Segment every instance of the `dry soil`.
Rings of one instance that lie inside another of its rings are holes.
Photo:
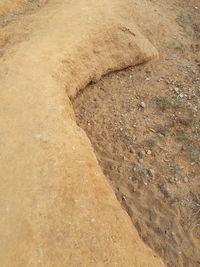
[[[135,17],[136,22],[140,19],[139,27],[159,50],[160,59],[154,62],[133,67],[104,77],[97,84],[91,84],[79,94],[73,102],[78,124],[85,130],[91,141],[100,165],[114,190],[118,199],[131,218],[141,237],[145,242],[160,255],[168,266],[189,266],[193,267],[200,266],[200,110],[200,78],[199,74],[200,62],[199,52],[200,48],[200,5],[199,1],[172,0],[164,1],[153,0],[142,3],[142,8],[138,1],[133,1],[140,18]]]

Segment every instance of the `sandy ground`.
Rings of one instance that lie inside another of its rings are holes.
[[[25,14],[29,14],[35,11],[39,8],[43,6],[48,0],[1,0],[0,5],[0,23],[5,20],[8,22],[8,21],[12,20],[19,19],[19,17],[24,15]]]
[[[156,0],[152,1],[144,1],[144,5],[154,10],[153,16],[144,12],[144,24],[139,25],[146,35],[159,50],[160,57],[158,61],[135,67],[111,74],[101,79],[98,83],[89,85],[73,102],[78,123],[87,133],[91,141],[99,162],[105,174],[113,188],[118,199],[131,218],[143,240],[160,255],[168,266],[200,266],[200,110],[200,78],[199,74],[200,62],[200,5],[199,1],[191,1],[175,0],[161,1]]]
[[[130,265],[137,252],[139,261],[135,261],[140,267],[141,259],[147,264],[153,257],[151,252],[145,257],[144,248],[135,234],[137,242],[133,256],[132,241],[129,237],[132,225],[121,210],[111,192],[105,185],[103,175],[99,174],[100,178],[93,172],[97,165],[86,136],[82,134],[80,155],[71,143],[79,143],[79,131],[71,121],[72,112],[63,112],[64,101],[71,107],[60,87],[67,87],[69,97],[73,98],[77,87],[83,87],[90,80],[98,80],[98,76],[86,78],[95,65],[87,63],[88,73],[83,73],[88,59],[85,55],[81,57],[84,65],[76,69],[77,65],[65,60],[59,61],[64,57],[71,57],[65,51],[65,42],[69,45],[65,32],[70,33],[70,24],[63,26],[66,18],[65,10],[58,5],[63,1],[46,1],[30,1],[20,9],[21,4],[27,1],[17,1],[12,10],[8,1],[1,2],[9,4],[4,10],[0,8],[0,23],[2,34],[0,40],[0,55],[2,60],[3,80],[9,74],[11,78],[7,79],[8,89],[1,90],[6,95],[2,113],[5,128],[15,129],[3,137],[2,148],[7,138],[12,146],[9,150],[13,164],[8,165],[6,158],[4,168],[8,167],[10,175],[10,185],[1,193],[1,200],[5,200],[17,208],[11,215],[13,223],[11,227],[9,214],[2,209],[4,229],[12,233],[9,244],[14,263],[17,254],[16,266],[26,265],[27,261],[41,259],[43,249],[48,248],[49,254],[43,255],[45,261],[56,265],[72,262],[78,267],[85,254],[77,253],[77,235],[80,250],[87,248],[87,255],[96,255],[95,262],[108,262],[107,255],[111,255],[110,267],[122,261]],[[108,75],[95,84],[91,84],[79,94],[73,103],[78,123],[86,132],[90,139],[101,167],[122,206],[126,210],[143,241],[161,256],[168,266],[200,266],[200,260],[200,139],[200,81],[199,74],[200,6],[198,0],[131,0],[121,11],[121,16],[125,15],[130,6],[134,9],[134,19],[142,31],[159,51],[160,60]],[[33,123],[33,128],[38,121],[47,134],[54,137],[51,153],[47,152],[52,141],[37,132],[35,136],[17,148],[18,158],[13,157],[13,150],[21,141],[22,135],[26,141],[28,124]],[[20,164],[29,165],[31,170],[38,171],[37,180],[31,178],[34,172],[29,172],[29,181],[15,168],[16,162]],[[70,219],[76,225],[70,233],[73,240],[67,244],[63,234],[69,226]],[[107,249],[101,250],[106,237],[120,229],[114,239],[118,241],[117,251],[113,246],[113,240],[106,239]],[[41,12],[34,21],[34,13],[47,2],[53,3],[45,13]],[[4,111],[10,107],[7,103],[8,96],[13,101],[9,119],[4,118]],[[94,188],[85,184],[84,175],[96,180]],[[63,252],[63,244],[75,251],[67,258]],[[70,118],[68,129],[63,130],[62,120],[66,120],[66,113]],[[25,147],[28,152],[20,162],[21,147]],[[117,210],[103,209],[109,201]],[[101,61],[101,74],[107,71],[107,66],[102,64],[106,58]],[[86,266],[95,265],[93,257],[89,257]],[[88,225],[88,218],[93,210],[97,219],[97,226],[93,215]],[[79,73],[85,75],[83,84],[79,84]],[[19,53],[14,66],[11,56]],[[90,49],[97,45],[84,40]],[[80,157],[86,159],[85,163],[76,164]],[[10,64],[7,68],[4,55],[8,56]],[[35,41],[31,42],[31,31],[35,32]],[[18,131],[19,134],[15,140],[11,134]],[[58,147],[64,155],[61,163]],[[66,167],[68,174],[68,185],[66,185]],[[45,162],[39,170],[41,158]],[[35,57],[40,64],[35,68]],[[70,203],[65,214],[65,203]],[[110,214],[118,214],[119,218],[111,217]],[[75,130],[77,135],[70,141]],[[2,248],[1,257],[6,258]],[[26,101],[29,93],[31,102]],[[31,15],[25,24],[27,14]],[[30,114],[24,114],[31,107]],[[35,144],[39,144],[42,154]],[[57,245],[51,240],[59,240]],[[17,75],[18,65],[21,74]],[[68,76],[71,65],[73,70]],[[95,243],[97,235],[100,241]],[[60,84],[55,82],[55,75]],[[34,157],[34,164],[29,164]],[[55,161],[59,167],[54,168]],[[71,32],[74,41],[75,33]],[[15,102],[13,94],[17,94]],[[24,102],[26,109],[20,104]],[[20,176],[17,180],[15,172]],[[109,54],[113,52],[112,45]],[[81,56],[81,47],[78,52]],[[49,162],[49,153],[52,157]],[[73,80],[76,76],[75,86]],[[71,75],[72,79],[66,80]]]
[[[90,0],[48,0],[45,5],[38,8],[37,4],[42,1],[31,0],[24,6],[6,15],[1,15],[0,22],[0,233],[0,267],[43,266],[48,267],[57,266],[61,267],[72,266],[95,267],[99,266],[154,267],[164,266],[160,257],[141,240],[127,213],[122,208],[97,161],[90,141],[85,132],[77,125],[72,105],[69,98],[73,98],[79,90],[92,81],[97,81],[103,74],[147,61],[157,56],[157,50],[140,32],[132,19],[133,6],[129,8],[129,1],[109,0],[96,1]],[[11,8],[16,8],[15,4],[25,2],[16,0],[7,0],[2,3],[12,3]],[[29,3],[33,7],[29,11]]]

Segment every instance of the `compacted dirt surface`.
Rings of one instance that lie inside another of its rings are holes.
[[[158,54],[156,49],[138,29],[133,20],[134,5],[130,6],[129,0],[73,0],[51,0],[45,1],[25,0],[2,0],[0,4],[0,81],[0,245],[0,267],[44,266],[99,267],[103,266],[136,267],[159,267],[164,266],[162,259],[143,242],[126,211],[122,208],[97,161],[90,141],[86,134],[76,123],[73,108],[70,101],[80,89],[85,87],[90,81],[97,81],[104,74],[155,58]]]
[[[0,51],[1,103],[0,121],[1,125],[0,210],[1,247],[0,252],[0,265],[5,266],[134,266],[163,266],[161,258],[167,266],[200,267],[200,68],[200,4],[198,0],[139,0],[99,1],[38,0],[20,1],[2,0],[0,7]],[[89,84],[84,90],[78,91],[91,81],[97,81],[102,74],[156,58],[157,50],[147,41],[146,36],[158,50],[160,58],[154,61],[107,75],[95,84]],[[73,104],[78,124],[87,134],[79,128],[74,120],[74,113],[69,99],[73,99]],[[88,138],[91,142],[98,161],[97,162]],[[137,25],[144,37],[137,29]]]
[[[160,54],[160,60],[140,65],[107,75],[95,84],[90,84],[87,88],[80,92],[73,103],[78,124],[85,130],[90,139],[99,162],[118,199],[131,218],[141,237],[146,243],[160,255],[168,266],[200,266],[200,71],[200,1],[191,1],[175,0],[161,1],[147,1],[149,5],[154,5],[154,9],[164,21],[169,19],[170,25],[162,25],[155,19],[154,28],[147,25],[143,29],[146,35],[158,49]]]

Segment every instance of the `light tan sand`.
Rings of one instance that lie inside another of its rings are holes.
[[[5,267],[40,266],[147,266],[163,266],[161,259],[149,248],[143,243],[125,211],[121,207],[99,166],[88,138],[84,132],[76,124],[72,107],[68,97],[74,97],[79,89],[83,88],[88,82],[97,80],[105,73],[149,60],[157,56],[157,51],[140,33],[133,23],[130,14],[131,10],[125,8],[127,1],[100,1],[83,0],[79,1],[51,1],[31,15],[23,14],[2,24],[0,31],[0,80],[0,149],[1,153],[0,172],[0,266]]]

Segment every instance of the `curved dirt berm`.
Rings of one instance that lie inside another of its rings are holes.
[[[52,0],[36,13],[13,22],[0,29],[1,42],[0,75],[0,149],[1,153],[0,170],[0,267],[43,266],[149,266],[156,267],[164,265],[161,261],[140,239],[128,216],[117,201],[98,164],[89,140],[84,132],[76,124],[71,104],[68,97],[72,97],[89,82],[98,80],[102,75],[108,72],[146,61],[157,56],[157,51],[137,30],[130,18],[131,11],[126,7],[126,0],[121,4],[116,1],[94,1],[90,0],[70,1],[58,1]],[[128,12],[121,12],[122,8]]]

